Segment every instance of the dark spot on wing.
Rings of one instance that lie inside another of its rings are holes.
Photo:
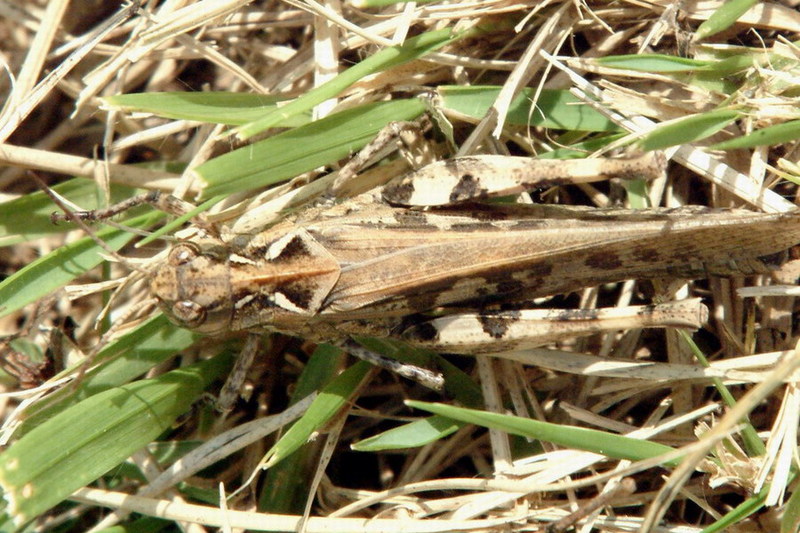
[[[588,256],[584,262],[585,265],[592,268],[600,270],[612,270],[617,269],[623,266],[623,264],[620,258],[616,253],[608,252],[600,252]]]
[[[545,262],[541,262],[532,265],[525,270],[526,274],[529,278],[542,277],[551,275],[553,270],[553,264]]]
[[[546,281],[552,273],[553,269],[553,264],[547,263],[538,263],[532,265],[522,273],[525,277],[525,285],[527,290],[531,291],[535,291],[544,285]]]
[[[411,312],[420,312],[427,311],[437,306],[437,299],[440,292],[429,292],[418,294],[408,296],[406,305]]]
[[[515,218],[513,215],[508,213],[505,205],[497,204],[490,204],[468,201],[473,199],[467,198],[467,199],[459,201],[458,205],[453,205],[447,204],[431,207],[431,212],[441,216],[453,215],[462,218],[467,217],[476,221],[489,222],[504,221]]]
[[[408,209],[396,209],[393,213],[393,217],[398,224],[415,228],[420,227],[428,227],[427,218],[426,214],[420,211]]]
[[[655,263],[659,262],[660,258],[660,254],[657,249],[651,248],[646,247],[644,248],[636,248],[633,250],[631,252],[632,257],[637,261],[645,263]]]
[[[275,306],[274,300],[271,298],[271,294],[265,292],[246,290],[242,290],[232,294],[232,299],[234,307],[237,313],[248,313],[251,309],[257,312],[258,310],[271,308]],[[236,305],[241,301],[245,301],[244,305]]]
[[[461,232],[495,231],[501,231],[501,228],[493,227],[495,226],[488,225],[484,222],[477,222],[473,223],[463,223],[455,224],[451,225],[448,229],[452,231]]]
[[[310,255],[310,251],[303,240],[298,236],[294,236],[286,245],[279,254],[273,261],[277,263],[294,259],[301,257],[306,257]]]
[[[521,281],[513,279],[508,279],[497,282],[497,287],[497,293],[500,295],[507,295],[515,293],[520,291],[526,287],[526,284]]]
[[[303,281],[299,281],[282,284],[276,291],[282,294],[292,303],[298,307],[305,310],[310,308],[314,293],[312,285]]]

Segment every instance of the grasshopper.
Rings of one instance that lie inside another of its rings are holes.
[[[654,178],[663,174],[667,162],[656,152],[636,158],[559,161],[500,156],[469,156],[437,162],[390,181],[383,187],[333,205],[325,204],[305,208],[267,229],[233,234],[199,221],[192,236],[173,245],[165,259],[150,269],[150,290],[162,311],[177,325],[206,334],[277,331],[316,341],[338,342],[356,355],[440,389],[441,376],[388,361],[351,341],[356,336],[395,338],[419,347],[460,354],[495,354],[537,346],[566,337],[631,327],[701,327],[708,314],[700,299],[608,310],[531,310],[528,302],[535,298],[572,292],[589,286],[629,279],[694,278],[767,273],[782,260],[783,252],[800,241],[800,212],[773,214],[695,207],[632,210],[550,205],[490,204],[475,201],[537,187],[594,181],[614,176]],[[185,212],[193,206],[170,196],[151,193],[100,212],[67,213],[75,221],[105,218],[144,200],[171,212]],[[252,358],[258,345],[248,342],[246,352]]]
[[[544,162],[492,156],[461,158],[437,163],[387,183],[384,187],[336,204],[308,207],[266,230],[222,238],[205,232],[174,245],[163,263],[154,269],[150,289],[162,310],[179,325],[212,336],[234,331],[278,331],[317,341],[336,341],[362,335],[397,338],[416,346],[463,354],[492,354],[540,345],[563,336],[613,329],[632,323],[637,327],[700,327],[707,313],[698,300],[616,310],[533,311],[523,307],[534,298],[571,292],[589,286],[629,279],[684,278],[768,273],[788,248],[800,241],[800,212],[773,214],[694,207],[638,210],[581,208],[551,205],[478,204],[471,201],[516,192],[526,187],[602,179],[612,174],[626,177],[663,171],[664,161],[652,153],[635,160],[602,159],[579,162]]]

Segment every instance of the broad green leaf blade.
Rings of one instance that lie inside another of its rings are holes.
[[[592,452],[618,459],[633,460],[641,460],[651,458],[674,451],[674,448],[661,444],[625,437],[591,429],[555,424],[519,417],[444,405],[417,401],[406,401],[407,405],[466,423],[470,423],[507,432],[514,435],[548,441],[564,447]],[[664,463],[669,466],[675,466],[681,462],[679,458]]]
[[[425,33],[407,40],[403,45],[384,49],[378,52],[343,72],[328,82],[308,92],[301,97],[269,113],[260,119],[238,128],[237,135],[242,139],[247,139],[277,125],[296,114],[307,112],[320,103],[337,96],[352,84],[366,76],[407,62],[420,57],[452,41],[452,34],[450,28]]]
[[[322,427],[341,409],[346,406],[357,390],[359,385],[372,366],[368,363],[360,361],[347,369],[327,385],[320,393],[306,412],[264,456],[264,468],[268,468],[284,459],[305,444],[313,433]]]
[[[797,533],[800,529],[800,491],[794,490],[784,508],[784,512],[781,521],[781,533]]]
[[[306,501],[311,480],[316,469],[320,445],[320,440],[306,443],[267,471],[257,505],[260,511],[282,514],[293,514],[302,513]],[[343,353],[339,348],[328,344],[320,344],[310,358],[298,380],[292,394],[291,405],[323,388],[334,379],[340,366]]]
[[[699,41],[716,34],[728,28],[732,25],[749,9],[756,4],[758,0],[728,0],[720,3],[720,7],[704,22],[700,25],[695,33],[695,41]]]
[[[690,116],[684,119],[673,121],[658,127],[640,140],[640,148],[645,151],[658,150],[677,145],[690,143],[710,136],[729,125],[739,117],[740,112],[735,110],[722,109]]]
[[[374,452],[388,450],[403,449],[420,447],[445,437],[453,433],[464,425],[442,416],[433,416],[425,419],[418,420],[381,433],[353,444],[351,448],[357,451],[368,452]]]
[[[128,112],[145,112],[166,118],[232,125],[242,125],[258,119],[267,113],[277,108],[277,103],[285,99],[269,95],[223,92],[150,92],[118,95],[101,98],[107,105]],[[310,122],[310,113],[306,112],[287,117],[275,126],[284,127],[296,127]]]
[[[9,504],[8,510],[17,524],[25,523],[69,496],[73,492],[100,477],[169,428],[175,419],[186,411],[210,383],[228,369],[229,359],[219,357],[195,365],[167,373],[155,379],[141,381],[98,394],[60,413],[34,429],[14,444],[0,456],[0,485]]]
[[[772,145],[776,146],[794,141],[800,138],[800,120],[793,120],[754,131],[747,135],[730,139],[713,145],[710,149],[721,150],[751,148],[758,146]]]
[[[98,265],[104,260],[101,254],[106,253],[89,236],[61,247],[27,265],[4,280],[0,285],[0,316],[4,316],[57,290],[72,280]],[[108,244],[111,249],[119,250],[135,236],[123,230],[111,228],[97,231],[97,236]],[[126,222],[128,226],[141,228],[150,226],[162,217],[162,213],[152,212]]]
[[[337,347],[330,344],[320,344],[314,351],[293,388],[290,404],[293,405],[299,401],[320,390],[335,377],[340,367],[340,360],[343,355],[342,350]]]
[[[203,200],[217,196],[265,186],[281,182],[303,173],[334,162],[365,146],[388,122],[412,120],[424,112],[424,105],[418,99],[374,103],[337,113],[302,127],[290,130],[208,161],[195,169],[205,182]]]
[[[767,486],[757,494],[750,497],[709,526],[703,529],[701,533],[715,533],[731,531],[731,527],[743,521],[748,517],[762,509],[769,491]]]
[[[533,126],[575,131],[618,131],[619,127],[602,115],[565,90],[543,90],[536,102],[531,101],[536,91],[532,89],[524,89],[511,104],[506,119],[507,124]],[[444,109],[456,112],[478,120],[484,116],[499,94],[500,87],[492,86],[474,86],[470,87],[450,86],[438,87]]]
[[[711,64],[710,62],[697,60],[662,54],[639,54],[635,55],[622,55],[601,57],[593,60],[597,64],[607,67],[646,72],[663,73],[693,71],[708,68]]]
[[[98,362],[107,361],[86,373],[77,391],[67,387],[54,392],[33,405],[25,412],[25,419],[17,434],[24,434],[66,408],[88,397],[114,387],[123,385],[141,376],[170,357],[193,344],[201,337],[197,334],[173,325],[164,315],[158,315],[140,325],[111,342],[99,352],[96,358]]]

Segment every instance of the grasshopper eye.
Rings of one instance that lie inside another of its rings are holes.
[[[169,252],[168,261],[171,266],[179,266],[191,262],[192,260],[200,255],[200,250],[194,243],[184,242],[175,245]]]
[[[190,300],[183,300],[173,304],[171,311],[174,318],[182,326],[189,328],[195,328],[203,324],[206,318],[206,309],[201,305]]]

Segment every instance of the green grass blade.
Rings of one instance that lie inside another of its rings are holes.
[[[304,445],[312,434],[319,429],[343,408],[346,406],[371,367],[369,363],[360,361],[347,369],[327,385],[319,394],[307,411],[264,456],[265,468],[268,468],[284,459]]]
[[[414,99],[369,104],[337,113],[307,125],[277,135],[213,159],[195,169],[205,182],[204,200],[212,197],[275,184],[316,168],[330,164],[365,146],[388,122],[412,120],[424,112],[424,103]]]
[[[229,358],[215,358],[202,363],[167,373],[155,379],[141,381],[100,393],[60,413],[34,429],[16,442],[0,456],[0,485],[9,504],[8,510],[18,524],[27,522],[69,496],[73,492],[100,477],[169,428],[175,419],[186,411],[203,392],[208,384],[228,368]]]
[[[163,314],[150,319],[111,342],[98,353],[97,361],[107,361],[86,374],[77,390],[67,387],[54,392],[30,407],[25,413],[25,419],[21,427],[17,430],[19,434],[24,434],[67,407],[93,395],[117,386],[123,385],[137,378],[175,354],[189,347],[199,339],[199,335],[178,327],[169,322]]]
[[[74,242],[63,246],[27,265],[4,280],[0,285],[0,316],[4,316],[57,290],[72,280],[98,265],[105,259],[100,255],[106,253],[89,236]],[[111,249],[118,250],[136,236],[120,229],[106,228],[97,232],[97,237],[105,241]],[[146,227],[152,225],[162,217],[162,213],[152,212],[126,222],[130,227]]]
[[[352,450],[367,452],[375,452],[389,450],[415,448],[423,446],[452,434],[464,425],[444,416],[434,416],[415,421],[384,432],[351,445]]]
[[[635,55],[625,55],[607,56],[595,59],[593,61],[605,67],[656,73],[689,72],[707,68],[713,64],[709,62],[662,54],[639,54]]]
[[[403,363],[417,366],[422,368],[438,370],[444,376],[446,394],[461,404],[469,407],[478,408],[483,406],[483,398],[481,389],[470,376],[438,354],[432,351],[413,347],[401,341],[390,338],[384,338],[353,336],[352,338],[367,349]]]
[[[387,48],[378,52],[343,72],[328,82],[310,91],[288,104],[268,113],[260,119],[237,128],[237,135],[242,139],[248,139],[267,129],[277,126],[283,121],[297,114],[307,112],[320,103],[337,96],[352,84],[366,76],[404,63],[420,57],[450,42],[453,38],[450,28],[425,33],[407,40],[403,45]]]
[[[565,90],[543,90],[536,102],[531,101],[536,92],[532,89],[524,89],[513,101],[506,116],[506,122],[513,125],[532,126],[566,130],[603,132],[610,131],[618,131],[619,127],[601,114],[585,104]],[[479,120],[484,116],[499,94],[500,87],[492,86],[473,86],[469,87],[451,86],[442,86],[438,90],[442,97],[442,108]]]
[[[695,41],[699,41],[716,34],[730,27],[749,9],[756,4],[758,0],[728,0],[721,3],[719,8],[704,22],[700,25],[695,33]]]
[[[754,131],[747,135],[730,139],[713,145],[709,148],[716,150],[723,150],[747,148],[751,148],[759,146],[780,145],[786,143],[792,142],[800,138],[800,120],[793,120]]]
[[[687,144],[707,137],[719,131],[737,119],[741,113],[735,110],[722,109],[695,115],[659,126],[640,140],[640,148],[645,151],[658,150],[682,144]]]
[[[306,443],[274,465],[266,473],[262,490],[259,496],[258,507],[260,511],[283,514],[302,513],[308,494],[308,488],[316,466],[320,441]],[[329,344],[321,344],[314,351],[298,380],[292,396],[291,405],[321,389],[328,383],[334,379],[339,368],[343,354],[341,350]]]
[[[731,531],[731,527],[743,521],[750,516],[762,509],[770,488],[766,487],[757,494],[752,496],[741,503],[721,518],[717,520],[711,525],[703,529],[701,533],[714,533]]]
[[[448,396],[463,405],[474,408],[483,407],[483,397],[480,388],[470,376],[438,354],[427,350],[411,347],[404,343],[393,339],[366,337],[355,337],[356,341],[372,351],[407,364],[415,365],[423,368],[436,369],[445,377],[445,391]],[[378,451],[388,449],[398,449],[418,447],[448,436],[463,425],[441,417],[434,416],[402,425],[356,443],[352,447],[361,451]]]
[[[752,423],[747,416],[740,422],[744,425],[741,430],[741,436],[747,451],[751,456],[763,456],[766,452],[766,447]],[[710,363],[702,351],[687,332],[679,329],[677,332],[690,349],[700,365],[706,368],[710,367]],[[732,409],[736,404],[736,398],[720,378],[712,378],[712,381],[718,393],[727,407]]]
[[[786,503],[781,521],[781,533],[795,533],[800,531],[800,491],[794,490]]]
[[[223,92],[152,92],[148,93],[137,93],[109,96],[101,99],[109,106],[127,112],[145,112],[166,118],[232,125],[240,125],[249,123],[262,117],[267,113],[277,108],[277,103],[285,99],[269,95]],[[297,127],[310,122],[310,112],[296,114],[286,118],[276,125],[280,127]]]
[[[651,458],[674,451],[674,448],[661,444],[635,439],[590,429],[543,422],[527,418],[417,401],[406,401],[407,405],[466,423],[470,423],[506,432],[514,435],[548,441],[566,448],[584,450],[613,458],[637,461]],[[675,466],[681,462],[679,458],[664,463],[669,466]]]

